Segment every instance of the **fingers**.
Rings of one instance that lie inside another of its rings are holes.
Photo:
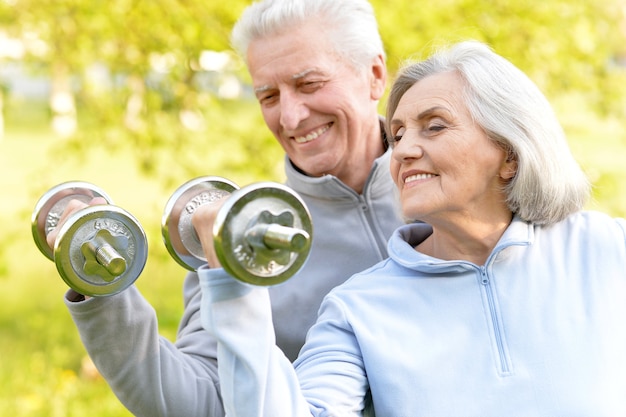
[[[214,223],[219,210],[223,205],[226,197],[222,199],[211,203],[199,206],[195,211],[192,217],[192,224],[201,243],[205,257],[209,266],[213,268],[219,267],[221,266],[216,254],[214,245],[213,230]]]
[[[62,214],[55,228],[48,233],[46,237],[47,244],[52,248],[54,248],[58,233],[62,225],[66,223],[67,219],[72,215],[78,211],[84,208],[89,206],[96,205],[107,204],[106,198],[100,197],[95,197],[87,204],[81,201],[76,199],[69,201]]]
[[[108,204],[106,199],[103,197],[95,197],[89,202],[89,206],[97,205]]]

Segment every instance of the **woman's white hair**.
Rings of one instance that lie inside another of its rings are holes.
[[[412,85],[431,75],[452,71],[458,72],[465,83],[464,96],[469,112],[476,123],[517,162],[517,171],[514,177],[505,187],[509,209],[527,222],[548,225],[560,221],[570,214],[582,209],[590,194],[589,181],[572,155],[562,128],[549,102],[534,83],[520,70],[507,60],[494,52],[485,44],[473,40],[454,44],[451,48],[438,51],[426,60],[405,65],[391,88],[387,111],[387,119],[391,120],[401,97]]]
[[[373,58],[379,55],[385,56],[383,44],[379,32],[373,8],[367,0],[263,0],[254,3],[245,9],[238,21],[235,25],[231,34],[231,43],[236,52],[246,60],[249,45],[254,40],[277,34],[283,34],[303,24],[313,21],[319,25],[319,36],[329,36],[337,54],[358,69],[364,68],[370,65]]]

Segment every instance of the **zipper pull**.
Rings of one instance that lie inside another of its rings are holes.
[[[486,285],[490,284],[489,283],[489,278],[486,272],[486,270],[484,266],[481,266],[481,284]]]

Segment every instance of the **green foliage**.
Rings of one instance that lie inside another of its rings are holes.
[[[250,104],[218,100],[215,93],[221,74],[200,70],[198,61],[204,50],[227,50],[229,31],[245,3],[214,2],[148,1],[14,0],[0,10],[0,21],[12,22],[3,28],[15,37],[37,37],[48,46],[43,49],[30,49],[26,59],[30,67],[51,76],[53,91],[68,90],[75,95],[78,111],[79,130],[60,152],[73,154],[80,158],[85,150],[96,143],[107,149],[120,149],[130,146],[135,149],[138,165],[149,175],[161,175],[166,183],[172,181],[172,164],[178,162],[173,172],[182,171],[188,174],[224,169],[216,159],[225,153],[224,148],[230,144],[230,154],[240,153],[245,161],[260,156],[262,161],[249,174],[269,178],[277,175],[273,161],[280,160],[280,150],[276,147],[258,115],[251,119],[259,111],[250,111]],[[202,129],[188,129],[180,122],[183,115],[195,117],[200,121]],[[245,140],[250,131],[241,131],[242,126],[248,127],[251,121],[256,123],[255,131],[261,131],[253,145]],[[230,168],[240,166],[242,172],[247,172],[251,166],[240,161],[230,161]],[[100,77],[95,79],[92,75],[100,69]],[[199,160],[198,155],[209,155],[208,159]],[[237,64],[228,72],[238,72]],[[128,111],[136,103],[136,112]],[[225,143],[216,138],[229,138]],[[257,152],[268,148],[269,152]]]
[[[549,0],[539,2],[535,0],[442,0],[435,2],[417,2],[410,0],[374,0],[381,30],[389,57],[389,66],[392,73],[403,60],[410,57],[420,58],[430,53],[432,47],[465,39],[473,39],[484,41],[523,70],[549,95],[554,96],[575,90],[586,92],[594,107],[602,113],[610,112],[626,114],[623,98],[626,93],[626,77],[623,70],[617,72],[610,64],[611,60],[624,52],[626,33],[620,27],[626,19],[619,1],[573,1]]]

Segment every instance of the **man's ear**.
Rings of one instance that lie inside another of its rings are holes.
[[[387,77],[387,71],[386,67],[385,58],[381,55],[377,55],[373,60],[370,68],[371,88],[371,98],[376,101],[381,99],[384,94],[386,85]]]

